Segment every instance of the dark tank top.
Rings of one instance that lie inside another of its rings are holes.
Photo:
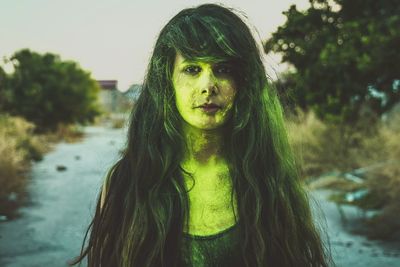
[[[237,222],[236,224],[216,234],[204,236],[200,236],[184,233],[182,246],[183,258],[183,267],[225,267],[244,266],[241,251],[239,240],[239,226]]]

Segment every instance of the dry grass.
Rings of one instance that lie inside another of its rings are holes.
[[[124,128],[126,124],[126,119],[120,118],[116,119],[115,118],[112,122],[112,128],[117,129]]]
[[[104,112],[101,116],[97,117],[94,123],[94,125],[107,127],[108,128],[118,129],[122,128],[127,127],[127,126],[129,119],[129,112],[112,113],[108,112],[109,113]]]
[[[68,143],[75,143],[80,141],[83,139],[84,135],[83,131],[82,126],[77,125],[73,125],[59,124],[57,127],[56,131],[46,133],[44,137],[47,141],[48,142],[52,143],[56,143],[62,141],[64,141]]]
[[[388,164],[378,169],[371,171],[368,176],[368,180],[366,186],[375,197],[378,202],[382,203],[382,212],[378,215],[370,220],[369,224],[373,230],[370,236],[380,238],[400,238],[400,113],[395,117],[393,117],[389,124],[382,125],[378,135],[372,138],[365,140],[365,146],[375,153],[375,157],[382,161],[388,162]]]
[[[82,129],[79,126],[65,125],[60,124],[55,132],[40,134],[35,133],[35,125],[20,117],[14,117],[4,114],[0,114],[0,200],[0,213],[9,217],[13,217],[15,209],[21,204],[26,195],[25,189],[27,181],[26,176],[31,166],[31,162],[41,160],[44,154],[50,150],[52,145],[60,141],[72,142],[76,142],[82,139],[83,135]]]
[[[43,140],[49,147],[52,145],[62,141],[69,143],[75,143],[81,141],[84,136],[83,127],[84,126],[69,124],[65,124],[59,123],[55,131],[49,131],[43,132],[39,135]]]
[[[34,125],[19,117],[11,117],[0,113],[0,185],[0,213],[7,213],[9,207],[14,205],[23,196],[26,182],[25,173],[29,168],[32,160],[40,160],[44,152],[48,149],[43,143],[41,137],[33,135]]]
[[[319,176],[326,173],[337,172],[342,172],[351,170],[360,166],[360,163],[357,154],[359,154],[359,148],[358,144],[363,137],[356,131],[354,131],[354,126],[332,124],[328,124],[320,121],[313,112],[305,113],[298,109],[298,115],[289,117],[287,121],[287,125],[290,141],[295,151],[298,164],[303,178]]]
[[[361,189],[368,189],[369,193],[363,198],[352,203],[364,209],[377,208],[382,211],[367,222],[370,226],[370,236],[380,238],[387,238],[395,236],[400,237],[400,115],[391,118],[390,123],[377,122],[372,124],[370,118],[366,118],[355,125],[334,125],[325,123],[316,118],[313,113],[304,113],[298,110],[298,116],[289,118],[287,122],[290,140],[294,148],[299,167],[305,180],[325,174],[332,173],[312,184],[314,188],[326,187],[347,192],[351,192]],[[365,167],[384,162],[381,166],[368,171],[365,175],[365,182],[361,184],[345,181],[341,174],[357,168]]]

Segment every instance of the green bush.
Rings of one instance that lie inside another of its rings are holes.
[[[1,75],[6,81],[6,88],[2,88],[3,94],[7,93],[8,99],[0,106],[4,111],[14,115],[21,116],[34,123],[38,126],[38,130],[46,129],[55,130],[60,123],[68,124],[92,122],[100,112],[98,101],[98,96],[100,89],[96,81],[91,78],[89,73],[81,69],[75,62],[69,61],[62,61],[59,56],[53,54],[47,53],[43,55],[25,49],[15,53],[10,59],[14,64],[15,72],[7,76]]]

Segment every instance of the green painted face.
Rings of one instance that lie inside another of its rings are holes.
[[[175,93],[177,109],[184,120],[193,127],[203,130],[209,130],[216,129],[222,126],[229,118],[237,90],[233,76],[233,66],[225,62],[221,62],[191,61],[186,59],[179,53],[177,53],[174,66],[173,75],[173,84]],[[205,104],[217,105],[218,108],[207,107],[203,108]]]

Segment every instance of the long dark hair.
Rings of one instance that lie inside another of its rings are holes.
[[[184,184],[181,163],[185,145],[181,127],[182,120],[176,107],[172,77],[174,61],[177,52],[190,59],[218,58],[234,61],[236,66],[235,77],[239,86],[234,105],[232,116],[227,126],[229,134],[224,140],[223,151],[228,163],[238,203],[243,256],[248,266],[328,266],[326,251],[313,222],[307,195],[299,183],[297,172],[284,125],[283,113],[275,91],[269,86],[258,48],[249,29],[240,17],[231,10],[219,5],[207,4],[183,10],[170,20],[160,33],[153,52],[140,96],[132,112],[126,149],[122,157],[111,169],[107,178],[107,192],[102,209],[99,198],[94,218],[87,232],[91,229],[88,243],[74,263],[80,262],[87,256],[89,266],[179,266],[181,257],[181,243],[184,225],[188,218],[188,196]]]

